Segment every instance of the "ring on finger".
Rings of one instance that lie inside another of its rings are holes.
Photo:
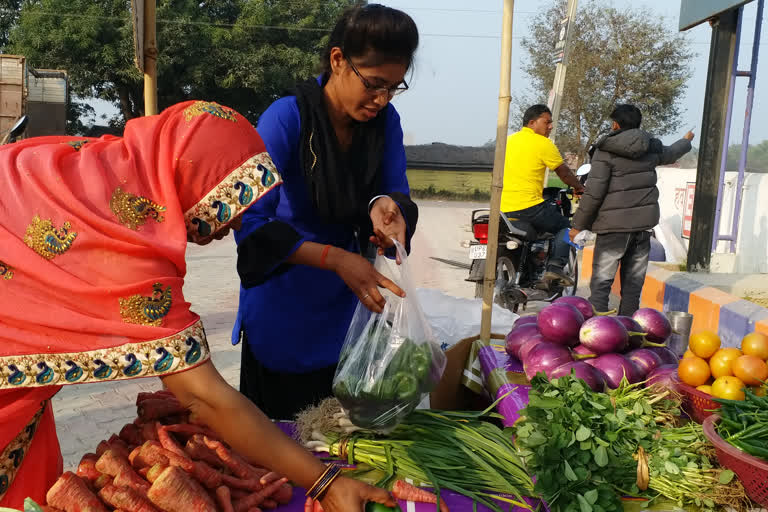
[[[366,300],[369,296],[370,298],[370,293],[369,295],[368,293],[364,295],[361,299],[361,301],[362,301]]]

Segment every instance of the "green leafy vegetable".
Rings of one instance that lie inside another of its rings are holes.
[[[651,500],[650,504],[666,498],[685,510],[695,506],[702,511],[712,511],[721,505],[729,505],[738,510],[746,510],[748,502],[743,488],[731,471],[715,467],[714,449],[705,438],[701,426],[693,423],[680,426],[680,400],[668,392],[625,383],[608,394],[592,392],[583,382],[570,376],[549,381],[538,376],[532,381],[531,402],[521,413],[523,418],[515,427],[517,443],[531,472],[537,476],[536,491],[540,493],[553,512],[613,511],[622,509],[620,497],[624,495],[641,496]],[[748,434],[742,434],[734,443],[749,443]],[[742,426],[738,417],[733,417],[733,425]],[[648,490],[641,492],[638,486],[639,482]],[[752,432],[762,432],[756,428]]]

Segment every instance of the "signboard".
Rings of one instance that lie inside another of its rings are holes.
[[[135,56],[135,64],[139,71],[144,72],[144,50],[143,46],[144,40],[144,0],[131,0],[131,10],[133,26],[133,33]]]
[[[691,234],[694,201],[696,185],[695,182],[687,182],[686,185],[683,211],[682,232],[681,234],[684,239],[689,239]]]
[[[565,17],[565,18],[561,20],[559,34],[558,32],[558,37],[553,55],[553,63],[557,64],[563,61],[565,52],[566,44],[566,40],[568,25],[570,20],[569,17]]]
[[[684,31],[702,23],[713,17],[730,10],[738,8],[753,0],[681,0],[681,7],[679,21],[679,30]]]

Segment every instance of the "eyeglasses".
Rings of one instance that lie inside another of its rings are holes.
[[[350,59],[345,57],[353,71],[361,81],[368,93],[375,96],[379,96],[385,94],[391,97],[402,93],[410,88],[404,79],[399,85],[387,88],[385,87],[377,87],[373,85],[362,75],[351,61]]]

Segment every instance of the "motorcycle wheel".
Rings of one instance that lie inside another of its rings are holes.
[[[495,290],[503,289],[505,287],[510,283],[514,282],[516,278],[516,270],[514,265],[510,258],[506,256],[502,256],[497,259],[496,280]],[[482,298],[483,296],[484,281],[476,282],[475,298]],[[500,297],[494,297],[494,301],[503,307],[506,307],[512,311],[517,312],[519,308],[519,304],[516,303],[510,307],[508,304],[504,304],[497,302]]]

